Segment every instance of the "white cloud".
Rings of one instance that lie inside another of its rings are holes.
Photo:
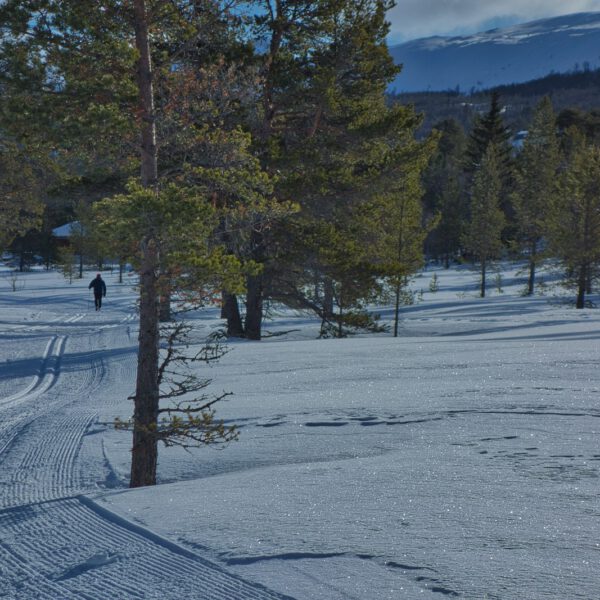
[[[388,17],[392,25],[390,39],[409,39],[439,34],[444,35],[460,32],[477,31],[491,23],[504,24],[511,22],[521,22],[564,14],[591,11],[600,11],[600,0],[397,0],[397,6],[389,12]]]

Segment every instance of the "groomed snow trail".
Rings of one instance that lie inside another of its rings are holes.
[[[36,273],[27,278],[24,290],[0,297],[0,303],[8,307],[0,324],[0,357],[5,359],[0,376],[3,392],[0,398],[0,597],[18,600],[37,598],[64,600],[82,598],[91,600],[139,598],[225,600],[273,600],[285,597],[234,575],[197,555],[110,513],[85,496],[115,485],[115,477],[103,452],[101,432],[106,431],[133,385],[136,361],[134,297],[126,286],[119,287],[108,276],[109,296],[102,312],[90,311],[85,288],[64,293],[66,285],[58,275]],[[32,287],[41,279],[45,285]]]

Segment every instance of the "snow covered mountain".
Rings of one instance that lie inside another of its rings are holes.
[[[545,76],[552,72],[566,72],[574,70],[600,67],[600,12],[574,14],[546,19],[461,37],[433,37],[416,40],[391,47],[390,51],[396,62],[404,65],[403,70],[390,87],[398,92],[440,91],[458,88],[464,92],[531,80]]]

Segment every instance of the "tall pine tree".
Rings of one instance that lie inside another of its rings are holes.
[[[481,166],[489,145],[493,145],[495,149],[496,163],[501,183],[500,196],[500,204],[505,216],[505,229],[503,233],[505,243],[514,236],[514,211],[510,199],[513,165],[510,129],[505,125],[502,116],[503,110],[498,92],[494,91],[491,96],[489,111],[482,116],[478,117],[470,134],[466,150],[465,167],[467,174],[472,178]]]
[[[388,27],[384,17],[388,2],[369,1],[361,3],[339,1],[327,3],[305,2],[304,7],[322,11],[318,20],[307,20],[308,26],[299,28],[287,20],[286,3],[277,3],[282,12],[271,14],[267,79],[264,92],[269,98],[270,126],[263,128],[261,159],[268,170],[281,173],[277,187],[279,197],[291,197],[300,204],[300,213],[284,228],[276,228],[261,244],[266,266],[262,281],[263,293],[292,305],[313,310],[323,319],[323,334],[342,335],[357,324],[372,326],[362,307],[377,293],[382,273],[378,274],[376,256],[369,263],[369,249],[379,230],[379,221],[363,207],[384,198],[383,191],[392,189],[402,164],[408,165],[413,152],[421,152],[413,134],[420,121],[411,109],[397,105],[386,106],[385,89],[397,71],[387,50],[385,39]],[[309,40],[309,24],[317,27]]]
[[[540,245],[546,231],[546,226],[550,211],[554,205],[553,198],[556,191],[556,180],[560,158],[555,116],[550,98],[546,97],[537,106],[523,148],[516,161],[515,186],[512,199],[515,210],[517,229],[517,240],[529,263],[529,273],[527,289],[528,296],[534,293],[536,269],[540,256]]]
[[[504,215],[500,207],[501,179],[496,150],[494,145],[489,145],[474,176],[471,198],[471,218],[465,240],[466,246],[480,266],[480,297],[486,297],[486,277],[491,261],[499,256],[502,249],[501,233],[505,223]]]
[[[463,168],[466,140],[465,134],[460,124],[451,118],[435,125],[434,128],[440,135],[438,146],[423,176],[424,196],[423,200],[427,217],[431,218],[437,215],[439,219],[437,225],[426,240],[426,249],[429,255],[442,259],[445,268],[449,268],[451,259],[460,255],[465,226],[468,219],[468,206],[467,183]]]
[[[597,192],[600,188],[600,148],[590,144],[579,130],[572,128],[566,133],[568,137],[566,162],[558,181],[558,193],[553,196],[553,209],[548,224],[548,234],[551,254],[559,259],[565,271],[565,283],[577,290],[576,307],[580,309],[584,308],[586,292],[595,269],[600,263],[600,196]]]

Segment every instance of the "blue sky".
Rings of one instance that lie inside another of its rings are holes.
[[[397,43],[411,39],[435,35],[460,35],[542,18],[579,12],[600,11],[600,0],[397,0],[397,6],[387,15],[391,23],[390,43]]]

